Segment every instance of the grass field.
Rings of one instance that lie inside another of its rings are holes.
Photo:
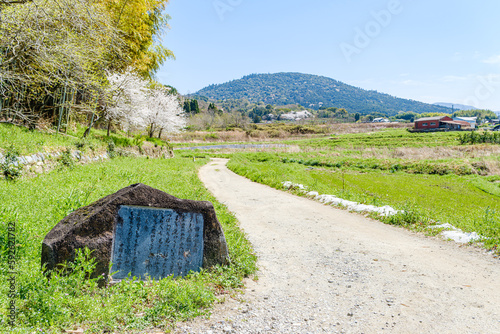
[[[12,124],[2,123],[0,126],[0,152],[3,148],[3,152],[12,146],[18,150],[21,155],[31,154],[41,152],[51,152],[60,151],[70,146],[75,148],[75,143],[81,140],[73,137],[48,133],[44,133],[37,131],[31,131],[26,128],[13,125]],[[89,138],[87,141],[88,145],[101,150],[106,148],[105,143],[94,138]]]
[[[7,123],[0,123],[0,153],[5,153],[11,146],[21,155],[27,155],[42,152],[60,152],[69,148],[72,150],[78,149],[84,152],[89,151],[103,152],[107,150],[110,142],[114,143],[116,147],[136,147],[141,145],[147,141],[151,142],[151,145],[162,146],[166,145],[166,142],[157,138],[150,138],[138,135],[131,137],[127,136],[123,133],[111,133],[108,138],[107,131],[98,129],[93,129],[87,138],[83,139],[83,134],[87,128],[82,126],[75,126],[74,131],[68,131],[68,135],[64,134],[57,134],[50,132],[31,131],[26,128]]]
[[[309,190],[332,195],[362,203],[380,206],[389,205],[401,210],[412,211],[419,219],[413,222],[420,225],[430,221],[449,223],[467,232],[476,232],[485,237],[484,244],[489,249],[500,249],[500,145],[485,145],[459,146],[456,133],[413,134],[397,129],[374,133],[344,134],[331,139],[313,139],[287,142],[300,147],[301,152],[293,153],[278,152],[256,153],[235,153],[228,165],[230,169],[257,182],[263,183],[282,190],[282,182],[289,181],[307,186]],[[402,221],[396,223],[407,224]]]
[[[175,143],[182,143],[189,142],[196,143],[215,142],[219,143],[226,142],[260,142],[271,141],[296,140],[303,138],[316,138],[331,134],[362,133],[384,131],[388,129],[403,129],[408,128],[411,124],[395,123],[329,123],[302,121],[300,122],[282,122],[251,124],[247,124],[242,128],[233,127],[209,131],[187,131],[172,136],[171,141]]]
[[[124,333],[155,327],[166,329],[176,320],[190,318],[207,312],[218,294],[241,286],[242,278],[255,271],[255,258],[249,243],[239,229],[235,218],[209,194],[197,177],[197,168],[209,161],[180,158],[173,159],[118,158],[104,162],[55,171],[33,178],[22,178],[15,182],[0,181],[0,237],[2,241],[0,245],[0,327],[8,331],[6,320],[8,298],[7,267],[7,222],[16,222],[17,307],[18,313],[15,332],[23,333],[27,332],[56,333],[77,328],[85,328],[87,333],[117,332]],[[61,219],[74,210],[138,181],[181,198],[211,201],[223,226],[230,250],[231,266],[195,274],[185,279],[168,278],[157,282],[140,282],[126,281],[105,289],[98,288],[95,282],[83,279],[86,271],[91,270],[92,264],[83,257],[71,276],[55,275],[49,281],[40,269],[41,243],[44,237]]]
[[[352,149],[370,147],[383,147],[387,148],[402,147],[429,147],[458,145],[459,141],[457,132],[416,133],[410,133],[404,129],[382,129],[377,131],[372,131],[357,133],[338,133],[326,138],[320,138],[305,140],[293,141],[293,143],[305,148],[313,149],[322,148],[320,149],[331,148],[345,148]]]

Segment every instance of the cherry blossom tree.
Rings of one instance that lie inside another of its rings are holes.
[[[108,137],[112,122],[115,123],[128,132],[134,127],[144,127],[143,115],[147,113],[147,88],[148,82],[144,80],[134,73],[131,69],[127,69],[124,73],[108,73],[107,77],[109,84],[106,94],[105,119],[108,123]]]
[[[174,132],[180,130],[187,124],[181,107],[177,95],[171,93],[171,89],[155,82],[149,82],[141,78],[130,69],[120,74],[116,73],[108,74],[108,79],[109,85],[106,112],[105,117],[108,122],[108,135],[112,121],[127,130],[135,128],[147,130],[149,136],[153,137],[157,132],[159,139],[164,132]]]
[[[157,131],[159,139],[163,132],[176,132],[186,126],[186,120],[183,114],[183,110],[180,105],[178,97],[170,93],[169,89],[159,84],[155,84],[149,91],[147,102],[147,108],[148,110],[144,118],[146,122],[148,131],[149,137],[153,137]]]

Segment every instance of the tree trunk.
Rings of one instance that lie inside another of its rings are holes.
[[[155,131],[155,127],[154,123],[152,123],[150,124],[149,133],[149,138],[153,138],[154,132]]]
[[[89,126],[86,130],[83,135],[83,138],[86,138],[88,134],[89,134],[91,129],[93,125],[95,114],[96,113],[92,113],[92,116],[91,121]]]
[[[110,135],[111,122],[111,118],[108,122],[107,133],[107,137],[111,136]]]
[[[60,130],[62,119],[64,111],[64,107],[63,104],[65,103],[66,97],[67,88],[65,85],[64,90],[64,91],[61,96],[59,110],[59,114],[57,128],[56,134],[58,134]]]

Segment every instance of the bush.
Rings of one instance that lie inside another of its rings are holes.
[[[117,156],[116,148],[115,144],[111,139],[108,143],[108,147],[107,152],[110,159],[111,159]]]
[[[458,139],[461,145],[470,144],[490,143],[491,144],[500,144],[500,132],[493,132],[483,131],[481,132],[473,131],[468,133],[460,134]]]
[[[75,167],[75,162],[71,154],[71,151],[68,147],[65,151],[63,151],[61,155],[58,160],[59,160],[60,166],[62,168],[69,168],[71,169]]]
[[[6,152],[6,155],[3,162],[0,166],[0,168],[6,180],[10,180],[10,181],[14,180],[18,178],[22,175],[22,171],[23,167],[19,162],[19,151],[11,145]]]
[[[118,147],[129,147],[134,146],[135,143],[134,139],[124,137],[120,137],[112,135],[108,137],[102,137],[102,140],[109,143],[109,141],[113,141],[114,145]]]

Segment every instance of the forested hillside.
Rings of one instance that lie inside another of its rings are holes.
[[[254,74],[246,76],[241,79],[218,85],[211,85],[198,91],[195,95],[204,96],[215,100],[246,99],[252,102],[262,102],[275,105],[300,104],[305,107],[317,109],[321,107],[334,107],[347,109],[349,113],[356,112],[366,114],[378,112],[390,115],[394,115],[401,111],[411,111],[419,113],[451,113],[451,108],[428,104],[416,101],[399,98],[386,94],[354,87],[327,77],[296,73],[278,73],[274,74]]]

